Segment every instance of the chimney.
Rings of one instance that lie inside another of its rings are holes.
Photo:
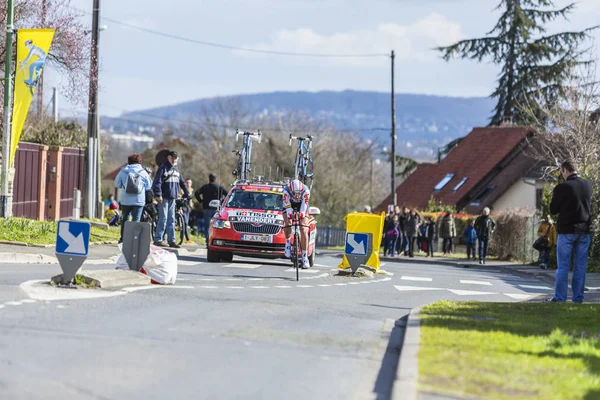
[[[512,127],[514,126],[513,117],[511,116],[504,116],[500,125],[502,127]]]

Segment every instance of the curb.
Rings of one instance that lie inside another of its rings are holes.
[[[58,260],[56,257],[40,254],[16,253],[0,253],[0,258],[4,263],[25,264],[58,264]]]
[[[417,400],[418,392],[418,355],[420,343],[420,312],[423,307],[419,307],[414,309],[409,313],[402,345],[395,382],[392,391],[392,400]]]

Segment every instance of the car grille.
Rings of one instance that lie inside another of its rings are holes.
[[[240,241],[235,241],[223,240],[220,246],[227,247],[242,251],[245,250],[256,252],[265,252],[269,253],[276,252],[283,252],[285,248],[285,244],[267,243],[256,242]],[[213,245],[215,240],[212,240]]]
[[[255,226],[249,223],[241,222],[234,222],[233,227],[237,232],[259,234],[268,234],[275,235],[279,233],[282,227],[276,225],[264,224],[265,225]]]

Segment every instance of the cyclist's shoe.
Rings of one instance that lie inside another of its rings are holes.
[[[154,242],[153,245],[159,247],[168,247],[168,245],[163,241],[161,242]]]
[[[284,251],[285,254],[284,254],[286,258],[291,258],[291,244],[286,242],[285,248]]]
[[[310,267],[308,259],[305,255],[303,258],[302,256],[302,261],[301,268],[304,269],[309,269]]]
[[[169,242],[168,246],[172,248],[181,248],[181,246],[174,242]]]

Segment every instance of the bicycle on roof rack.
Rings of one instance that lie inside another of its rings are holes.
[[[237,180],[245,181],[250,179],[251,167],[252,143],[252,139],[257,140],[260,144],[262,137],[260,130],[257,132],[248,132],[237,130],[236,133],[236,141],[238,141],[241,135],[243,138],[243,145],[241,150],[235,150],[233,151],[238,157],[236,168],[233,173]]]
[[[294,179],[298,179],[300,180],[311,189],[314,182],[314,177],[313,162],[310,150],[312,147],[314,137],[310,135],[303,137],[296,137],[291,134],[289,136],[289,145],[292,146],[292,140],[298,140],[298,146],[294,163]]]

